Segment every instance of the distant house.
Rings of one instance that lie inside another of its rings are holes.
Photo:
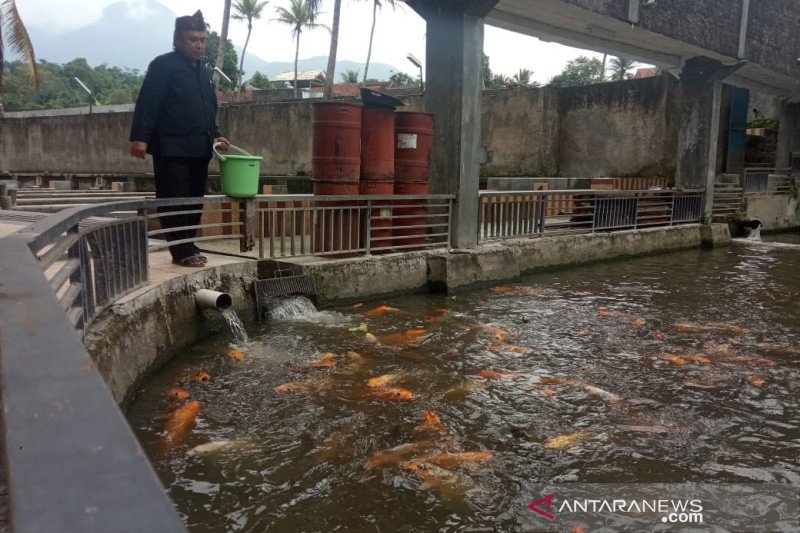
[[[325,75],[323,71],[317,70],[309,70],[305,71],[298,71],[297,76],[297,82],[298,88],[309,88],[313,86],[321,86],[325,80]],[[290,71],[288,72],[283,72],[273,77],[271,81],[281,84],[288,83],[290,87],[294,82],[294,71]]]
[[[400,87],[394,86],[392,82],[384,81],[383,82],[367,83],[364,88],[398,97],[405,97],[419,94],[419,87]],[[360,98],[360,90],[363,85],[356,83],[342,83],[332,85],[332,98]],[[323,87],[313,86],[308,91],[308,98],[322,98],[323,94]]]

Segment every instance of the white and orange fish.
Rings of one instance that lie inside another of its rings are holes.
[[[569,449],[588,440],[593,437],[593,433],[586,431],[580,431],[575,433],[560,435],[550,439],[545,443],[545,447],[549,449]]]
[[[395,383],[405,378],[406,375],[403,373],[394,373],[392,374],[385,374],[377,377],[371,378],[367,382],[367,387],[373,388],[386,387],[387,385]]]
[[[385,305],[381,305],[363,313],[366,316],[377,316],[389,312],[396,311],[399,309]]]

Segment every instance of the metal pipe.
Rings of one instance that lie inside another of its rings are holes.
[[[232,304],[232,299],[228,294],[207,289],[201,289],[194,293],[195,302],[200,309],[228,309]]]

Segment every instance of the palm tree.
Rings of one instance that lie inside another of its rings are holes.
[[[5,59],[3,30],[5,29],[8,33],[7,37],[9,49],[20,55],[29,70],[29,74],[38,92],[40,84],[39,72],[37,68],[35,54],[29,36],[15,4],[15,0],[0,0],[0,83],[2,83]]]
[[[296,49],[294,65],[294,97],[296,100],[299,96],[297,77],[298,71],[299,46],[300,36],[304,29],[313,29],[326,26],[318,24],[314,21],[319,13],[314,9],[318,9],[319,1],[290,0],[289,10],[280,6],[275,9],[278,16],[275,20],[292,26],[292,33],[296,43]]]
[[[616,57],[611,60],[612,80],[623,80],[627,78],[627,72],[635,66],[636,62],[637,61],[622,57]]]
[[[343,83],[359,83],[359,70],[346,69],[342,74],[341,72],[340,77]]]
[[[371,55],[371,48],[372,50],[374,32],[376,24],[377,9],[382,8],[382,2],[385,2],[392,6],[393,10],[396,7],[395,0],[373,0],[373,10],[372,23],[369,40],[368,51],[365,67],[365,71],[363,79],[363,83],[366,83]]]
[[[240,84],[244,73],[243,68],[243,64],[252,29],[252,24],[253,20],[259,20],[263,10],[269,0],[258,1],[260,0],[237,0],[233,6],[235,13],[232,17],[236,20],[246,20],[248,29],[246,40],[242,51],[239,68],[239,79],[237,82],[237,88]]]
[[[341,6],[341,0],[334,0],[334,7],[333,20],[331,30],[331,40],[324,86],[323,93],[323,98],[327,100],[331,98],[338,45],[339,26]],[[315,0],[317,3],[319,0]]]
[[[219,87],[219,80],[220,76],[218,71],[222,70],[227,40],[228,38],[228,31],[231,8],[231,0],[225,0],[222,27],[220,37],[220,44],[218,48],[217,55],[212,75],[212,79],[215,86]]]
[[[530,86],[532,82],[531,78],[534,72],[526,68],[521,68],[518,73],[514,74],[511,79],[511,83],[515,86],[521,87],[525,87]]]

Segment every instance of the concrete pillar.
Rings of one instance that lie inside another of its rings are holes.
[[[479,221],[479,169],[481,72],[485,17],[498,0],[473,0],[455,3],[451,0],[412,0],[409,4],[427,20],[425,110],[435,115],[434,139],[431,160],[431,174],[430,193],[455,194],[457,198],[453,211],[451,242],[454,247],[471,247],[477,245]]]
[[[785,168],[790,166],[790,154],[793,152],[800,152],[800,102],[794,102],[782,101],[780,109],[778,138],[777,143],[777,148],[776,167],[781,168]]]
[[[740,67],[724,66],[718,61],[703,57],[696,57],[687,61],[682,71],[679,86],[679,121],[678,156],[676,178],[676,187],[706,189],[706,197],[704,211],[710,214],[713,201],[713,187],[717,172],[717,148],[719,137],[720,113],[722,94],[722,79]]]

